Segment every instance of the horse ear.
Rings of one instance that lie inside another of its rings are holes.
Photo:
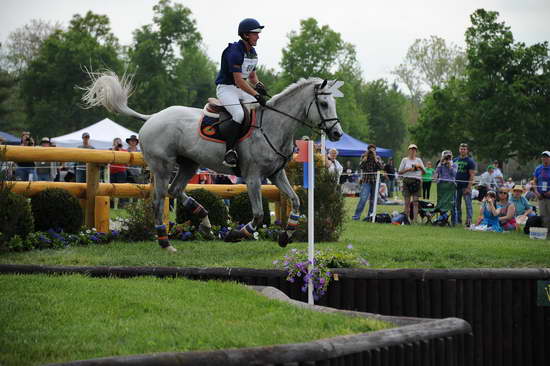
[[[322,84],[321,83],[320,89],[323,89],[327,84],[328,80],[325,79]]]

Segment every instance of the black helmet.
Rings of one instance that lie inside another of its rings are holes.
[[[256,20],[252,18],[246,18],[239,23],[238,32],[239,36],[245,33],[253,32],[256,33],[260,33],[264,26],[260,25],[260,23]]]

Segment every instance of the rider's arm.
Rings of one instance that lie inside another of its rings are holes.
[[[257,76],[256,71],[252,71],[249,75],[248,82],[249,80],[250,85],[255,86],[260,82]]]
[[[258,92],[252,88],[252,87],[246,80],[242,78],[242,73],[238,72],[233,72],[233,76],[235,81],[235,85],[242,90],[251,95],[254,96],[258,94]]]

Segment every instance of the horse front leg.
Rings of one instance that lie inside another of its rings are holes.
[[[291,212],[287,222],[286,228],[279,233],[278,240],[279,246],[285,247],[292,242],[292,237],[298,224],[300,209],[300,200],[288,180],[285,171],[282,169],[270,178],[274,185],[276,185],[280,191],[286,195],[290,199],[291,205]]]
[[[169,177],[165,174],[158,174],[154,173],[154,187],[153,208],[155,220],[155,226],[158,242],[161,248],[169,252],[175,252],[177,251],[169,242],[166,226],[163,222],[164,216],[164,201],[166,196],[168,183],[169,183]]]
[[[239,230],[233,229],[228,233],[224,239],[227,242],[236,242],[248,237],[252,236],[257,229],[263,222],[263,211],[261,191],[261,178],[247,178],[247,189],[252,208],[253,219],[242,228]]]

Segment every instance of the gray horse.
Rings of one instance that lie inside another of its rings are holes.
[[[222,164],[225,148],[224,144],[208,141],[199,136],[199,126],[202,110],[183,106],[171,106],[152,115],[143,115],[128,107],[127,102],[131,89],[131,80],[124,76],[120,79],[112,72],[91,74],[91,85],[87,87],[83,100],[87,107],[102,105],[111,112],[132,116],[146,121],[139,132],[141,150],[154,178],[154,213],[159,245],[164,249],[173,252],[177,250],[169,244],[166,228],[163,224],[163,203],[167,194],[180,200],[188,211],[202,219],[199,230],[208,235],[212,235],[208,212],[191,197],[185,194],[185,188],[188,182],[195,174],[198,167],[205,167],[220,173],[234,174],[233,170]],[[342,96],[338,88],[343,82],[310,78],[293,84],[271,99],[264,108],[255,104],[259,125],[254,129],[249,137],[238,144],[239,169],[246,182],[253,213],[253,220],[240,230],[233,229],[226,237],[225,241],[238,241],[252,234],[263,221],[263,213],[261,195],[261,181],[266,177],[291,199],[291,211],[286,228],[279,233],[279,245],[284,247],[290,242],[299,217],[300,201],[289,182],[283,168],[293,155],[293,135],[300,123],[325,131],[330,140],[337,141],[343,134],[336,112],[335,96]],[[170,175],[177,165],[178,169],[173,182],[169,185]]]

